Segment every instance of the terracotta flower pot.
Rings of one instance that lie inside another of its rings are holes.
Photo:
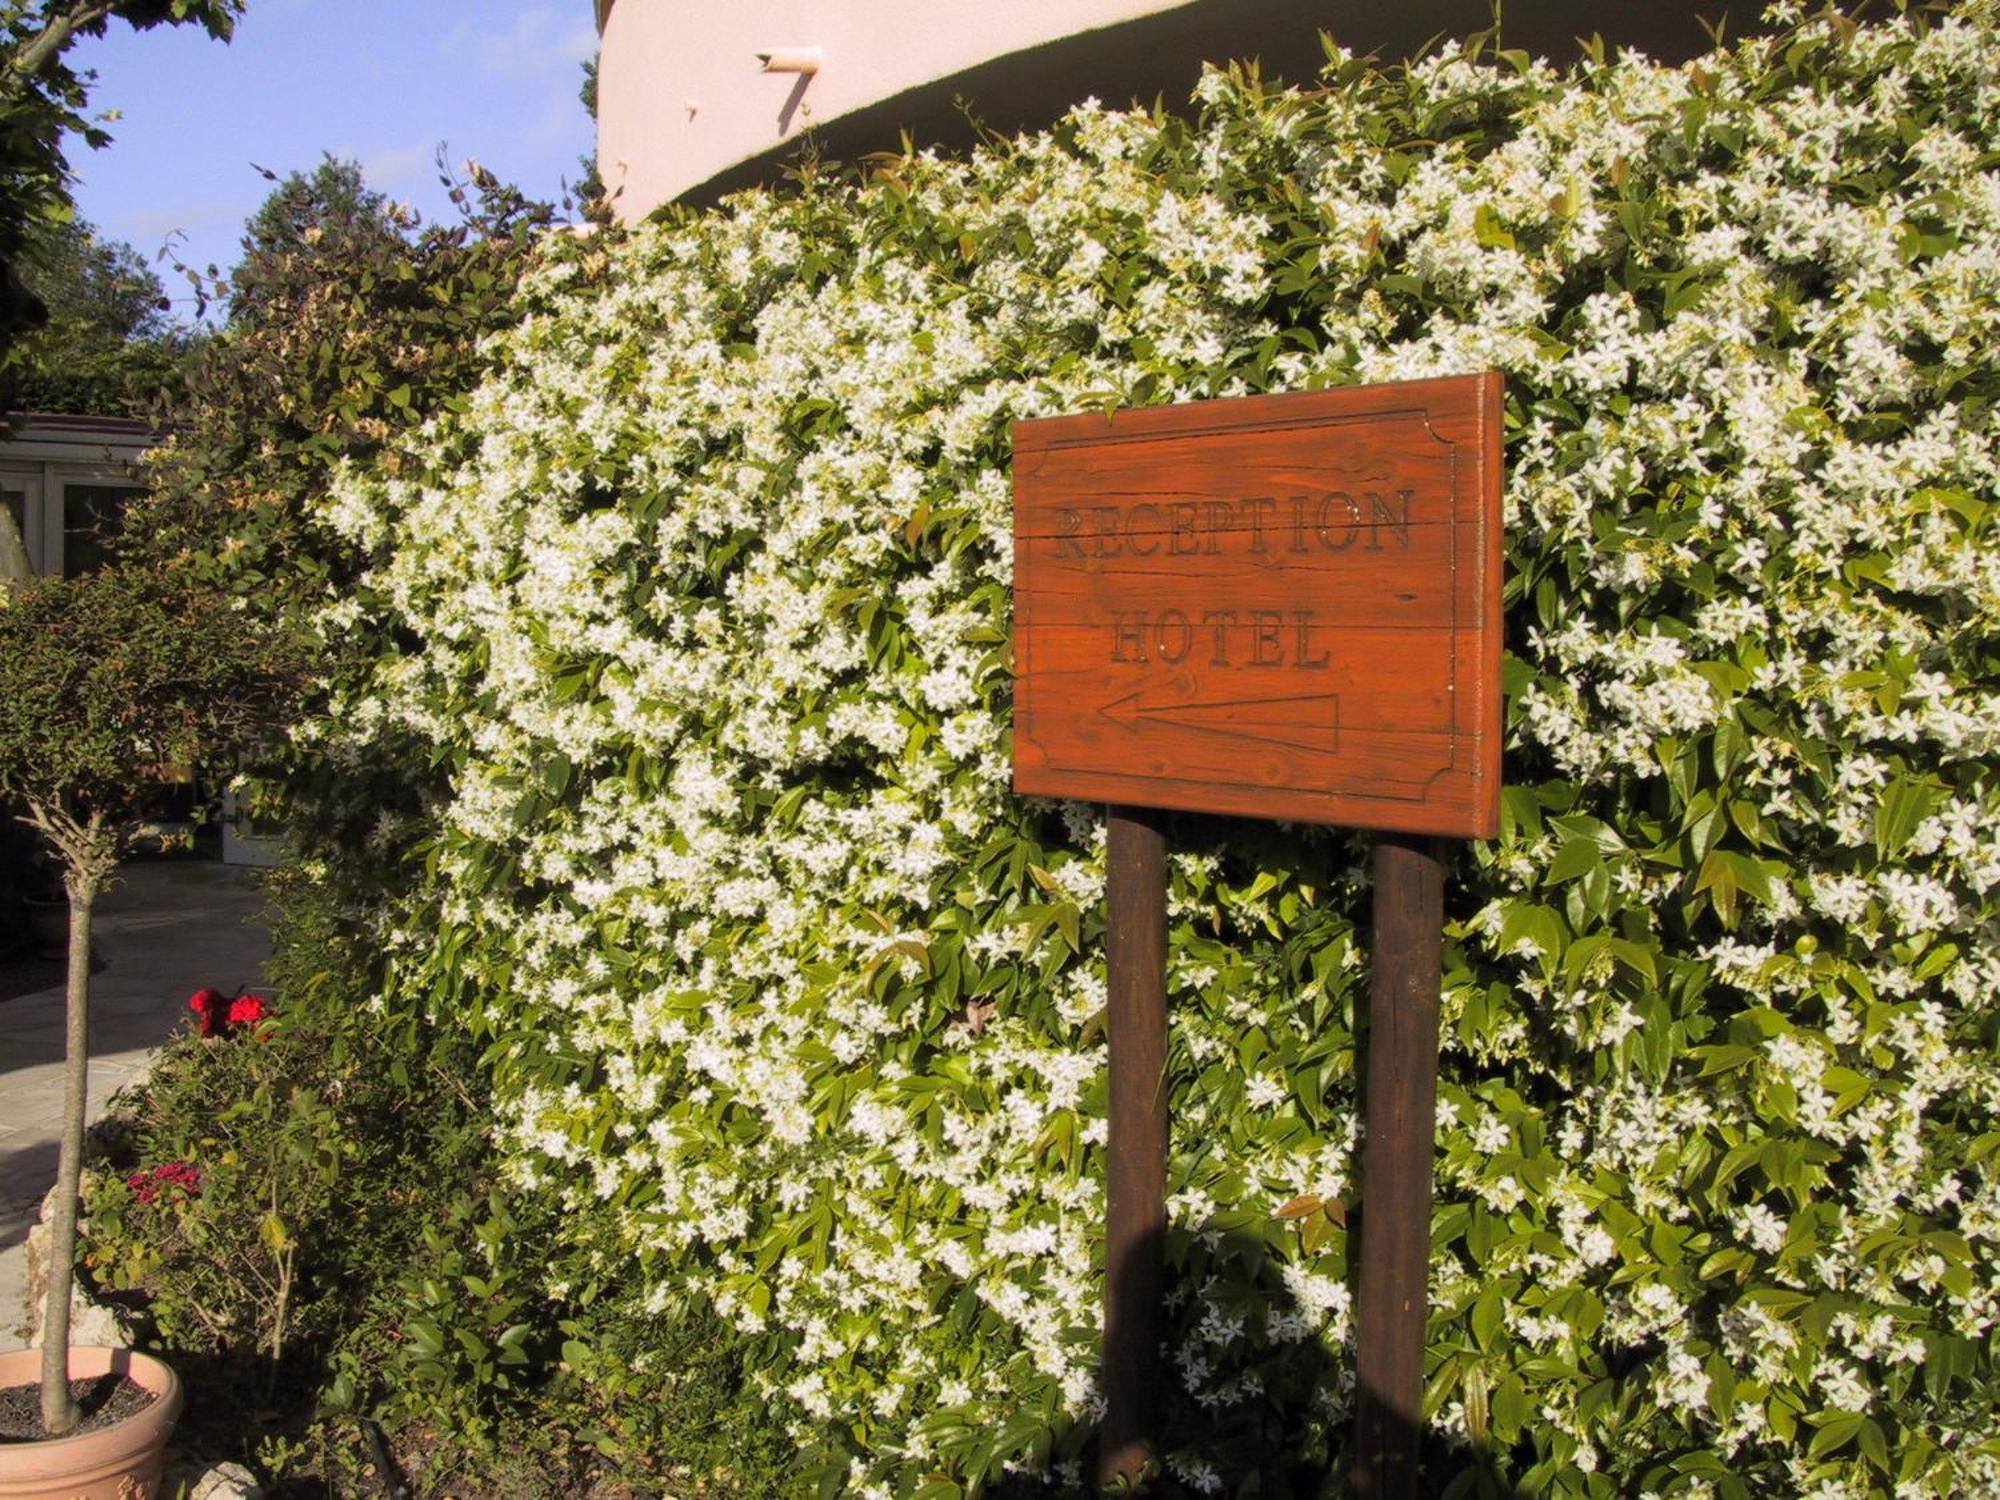
[[[165,1446],[185,1399],[175,1372],[159,1361],[134,1351],[97,1347],[71,1347],[68,1368],[73,1381],[114,1372],[126,1375],[157,1398],[134,1416],[94,1432],[37,1442],[0,1444],[0,1500],[155,1500],[160,1488]],[[40,1351],[24,1350],[0,1354],[0,1388],[39,1381]]]

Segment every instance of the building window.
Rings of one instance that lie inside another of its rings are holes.
[[[63,539],[62,570],[65,577],[76,577],[102,567],[114,554],[127,503],[137,492],[133,487],[70,482],[63,485]]]

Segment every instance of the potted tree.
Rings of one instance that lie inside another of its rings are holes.
[[[294,675],[282,644],[215,597],[158,568],[116,562],[80,578],[41,578],[0,592],[0,795],[16,801],[60,868],[68,900],[65,1107],[49,1252],[50,1270],[43,1350],[0,1357],[0,1392],[39,1381],[40,1437],[0,1446],[0,1494],[31,1496],[28,1479],[47,1479],[51,1496],[152,1494],[181,1394],[166,1367],[130,1351],[68,1349],[85,1117],[92,917],[97,899],[112,880],[153,778],[175,765],[230,765],[263,734]],[[146,1408],[100,1431],[81,1433],[70,1381],[121,1373],[154,1395]]]

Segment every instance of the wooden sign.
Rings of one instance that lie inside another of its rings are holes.
[[[1022,793],[1472,838],[1497,833],[1500,739],[1500,376],[1472,376],[1024,421],[1015,424],[1015,789]]]

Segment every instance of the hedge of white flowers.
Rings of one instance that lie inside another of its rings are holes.
[[[1047,135],[794,182],[614,239],[551,238],[479,388],[383,466],[343,473],[326,517],[378,563],[321,617],[328,635],[382,643],[300,735],[332,764],[420,756],[449,791],[379,836],[411,857],[382,933],[392,1004],[479,1032],[516,1188],[575,1210],[552,1293],[637,1276],[657,1316],[704,1297],[749,1340],[762,1389],[835,1485],[863,1495],[959,1495],[1006,1473],[1074,1483],[1095,1414],[1104,1120],[1101,808],[1014,797],[1009,786],[1010,421],[1016,417],[1495,369],[1506,374],[1507,785],[1502,835],[1452,855],[1428,1399],[1439,1475],[1496,1476],[1527,1495],[1993,1494],[2000,1486],[2000,1066],[2000,544],[2000,6],[1975,0],[1926,19],[1775,16],[1787,29],[1677,67],[1602,55],[1568,69],[1451,44],[1404,70],[1337,56],[1312,90],[1210,71],[1191,122],[1085,104]],[[1171,1482],[1200,1491],[1283,1493],[1343,1459],[1350,1405],[1357,1028],[1365,1041],[1366,843],[1343,832],[1182,817],[1171,839]]]

